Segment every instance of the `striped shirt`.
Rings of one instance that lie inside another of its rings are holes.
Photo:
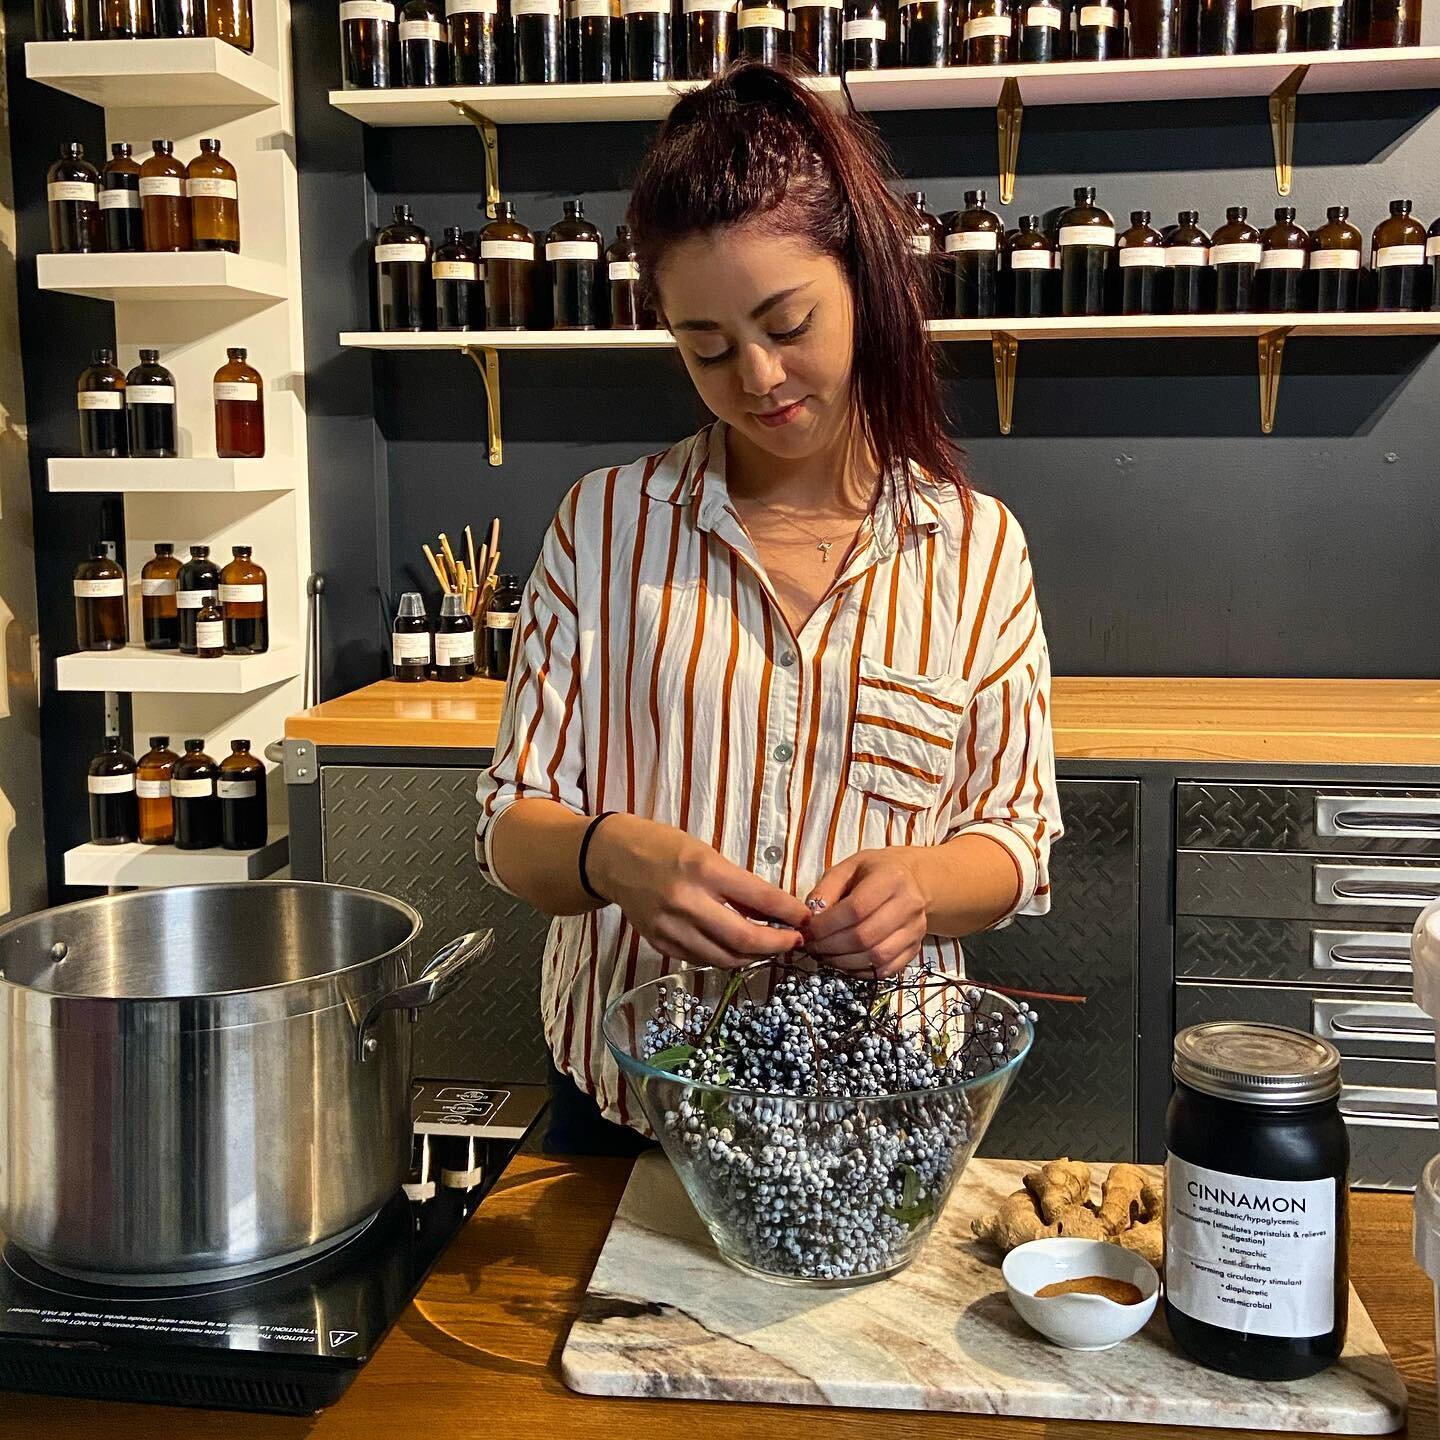
[[[969,522],[960,495],[920,481],[909,521],[882,495],[828,592],[797,636],[787,622],[725,487],[725,425],[716,422],[666,451],[587,475],[570,491],[546,536],[520,610],[510,678],[492,765],[480,778],[477,853],[486,880],[499,886],[491,846],[496,818],[519,797],[548,797],[582,815],[617,809],[667,823],[707,841],[729,860],[802,897],[832,864],[863,848],[942,842],[963,833],[983,834],[1005,847],[1017,871],[1013,913],[1042,914],[1049,908],[1048,851],[1061,832],[1048,708],[1049,662],[1025,541],[1018,523],[998,501],[976,493]],[[541,1001],[544,1026],[556,1065],[595,1095],[605,1115],[626,1124],[643,1120],[627,1097],[600,1030],[605,1005],[623,990],[676,969],[611,906],[553,921],[544,954]],[[964,963],[957,940],[930,936],[920,957],[957,973]]]

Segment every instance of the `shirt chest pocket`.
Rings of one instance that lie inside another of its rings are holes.
[[[957,677],[916,675],[892,669],[862,655],[851,735],[848,784],[853,788],[903,809],[926,810],[936,805],[953,766],[954,751],[964,714],[964,681]]]

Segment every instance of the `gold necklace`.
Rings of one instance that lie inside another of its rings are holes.
[[[822,538],[792,518],[756,496],[750,498],[759,506],[789,525],[812,542],[821,555],[822,563],[828,563],[830,551],[838,541]]]

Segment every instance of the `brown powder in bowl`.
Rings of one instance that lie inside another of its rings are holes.
[[[1144,1298],[1140,1289],[1129,1282],[1104,1276],[1085,1276],[1052,1283],[1041,1288],[1035,1292],[1037,1298],[1048,1298],[1068,1294],[1087,1294],[1098,1295],[1121,1305],[1132,1305],[1138,1303]]]

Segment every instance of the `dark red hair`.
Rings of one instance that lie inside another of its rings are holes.
[[[855,316],[852,394],[860,424],[887,484],[902,487],[895,498],[908,513],[912,463],[941,485],[953,485],[968,503],[969,490],[959,451],[950,438],[938,383],[934,349],[925,331],[929,279],[908,240],[914,228],[905,203],[895,192],[895,171],[873,125],[853,112],[842,116],[790,74],[760,64],[741,61],[712,82],[679,98],[641,165],[629,206],[644,284],[656,309],[655,278],[668,246],[700,233],[758,219],[778,234],[804,236],[841,265],[852,288]]]

